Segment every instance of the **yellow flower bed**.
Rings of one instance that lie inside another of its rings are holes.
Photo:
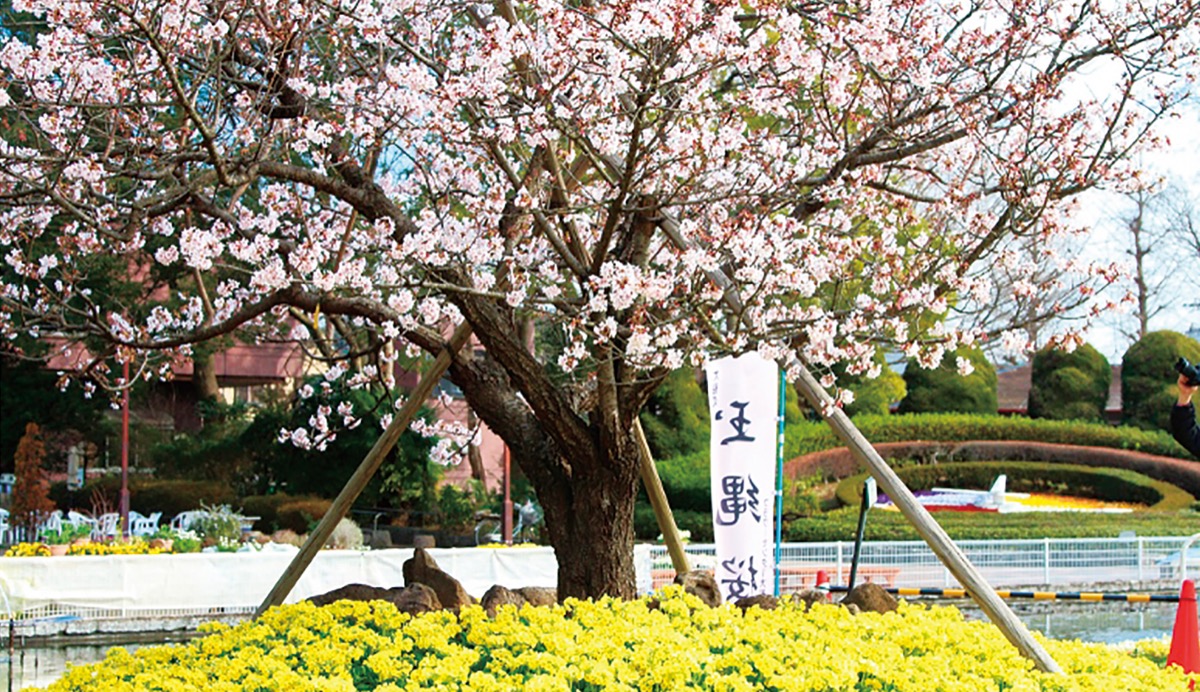
[[[817,605],[809,612],[787,601],[775,611],[709,608],[674,586],[664,590],[659,608],[648,607],[648,601],[570,601],[556,608],[503,607],[493,620],[477,605],[456,614],[441,611],[412,618],[384,602],[340,602],[322,608],[305,603],[271,609],[261,618],[232,627],[212,626],[208,636],[187,644],[143,648],[132,654],[115,647],[104,662],[72,668],[48,690],[203,692],[469,690],[488,692],[683,690],[822,692],[878,690],[904,692],[965,691],[1186,691],[1189,678],[1176,668],[1162,670],[1154,659],[1164,653],[1164,645],[1120,649],[1103,645],[1041,640],[1068,674],[1060,676],[1041,674],[990,624],[964,621],[957,609],[903,604],[897,613],[853,615],[838,606]]]
[[[109,543],[92,541],[88,543],[72,544],[68,550],[67,556],[82,555],[123,555],[146,554],[162,554],[170,552],[162,549],[150,547],[147,542],[135,538],[127,542],[115,541]],[[4,557],[18,557],[51,556],[49,547],[41,543],[19,543],[8,548],[4,553]]]
[[[22,542],[9,547],[4,553],[4,557],[49,557],[51,554],[48,546],[40,543],[32,543]]]

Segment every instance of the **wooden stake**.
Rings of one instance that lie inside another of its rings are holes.
[[[255,617],[260,617],[269,607],[281,605],[320,549],[327,542],[338,522],[347,515],[351,507],[418,412],[428,399],[434,388],[451,364],[452,354],[457,353],[468,341],[472,332],[471,327],[465,322],[455,330],[445,348],[439,353],[434,362],[347,482],[256,612]]]
[[[801,366],[798,381],[806,398],[815,410],[820,411],[834,431],[846,444],[857,459],[866,466],[874,478],[935,553],[990,619],[1022,654],[1033,661],[1039,671],[1062,674],[1062,670],[997,594],[891,468],[818,383],[807,369]]]
[[[668,501],[666,496],[639,419],[635,417],[633,423],[633,431],[639,450],[641,476],[651,505],[653,509],[673,566],[678,576],[691,570],[682,539],[669,507]]]

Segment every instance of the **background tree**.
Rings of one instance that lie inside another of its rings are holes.
[[[1041,348],[1033,357],[1030,389],[1027,410],[1030,417],[1060,420],[1081,420],[1104,421],[1113,368],[1102,354],[1089,344],[1083,344],[1071,351],[1054,347]]]
[[[995,414],[998,408],[997,397],[997,377],[994,367],[980,349],[964,348],[945,353],[938,368],[927,369],[914,359],[909,361],[903,376],[907,392],[898,409],[898,413],[954,412]]]
[[[1191,363],[1200,362],[1200,342],[1180,333],[1167,330],[1162,330],[1149,333],[1129,347],[1123,356],[1121,376],[1122,392],[1122,423],[1152,430],[1169,430],[1169,418],[1171,409],[1177,399],[1177,374],[1173,366],[1179,357],[1186,357]]]
[[[28,423],[37,421],[44,435],[52,434],[69,446],[85,440],[101,446],[104,442],[105,423],[103,413],[108,404],[107,396],[88,397],[78,382],[69,384],[67,392],[59,391],[56,373],[44,369],[37,361],[13,357],[6,352],[0,351],[0,428],[0,472],[13,472],[17,447]],[[48,449],[47,454],[49,463],[65,462],[66,448]]]
[[[29,422],[26,426],[24,435],[20,439],[15,457],[15,471],[16,477],[13,488],[10,516],[12,526],[24,528],[27,532],[27,537],[32,540],[36,529],[56,508],[49,497],[49,483],[43,463],[46,455],[39,426],[35,423]]]
[[[482,347],[455,355],[449,373],[481,420],[506,441],[545,509],[547,534],[558,555],[560,596],[634,595],[632,510],[638,479],[638,451],[630,429],[654,389],[675,369],[754,348],[790,369],[805,361],[823,371],[843,362],[851,375],[871,372],[877,348],[896,349],[936,366],[940,355],[988,335],[944,324],[949,305],[980,288],[972,268],[991,260],[1007,237],[1070,234],[1069,200],[1082,190],[1129,175],[1124,158],[1184,96],[1194,56],[1194,3],[1178,0],[1138,13],[1102,3],[1017,5],[986,0],[956,9],[939,2],[809,4],[635,0],[626,3],[282,2],[271,10],[248,0],[151,8],[118,0],[98,0],[43,14],[54,40],[10,36],[1,48],[0,248],[9,268],[0,297],[0,331],[94,340],[123,358],[177,355],[217,336],[305,339],[351,386],[387,385],[393,351],[439,353],[447,326],[467,322]],[[137,304],[89,288],[91,268],[105,260],[134,278],[167,268],[190,278]],[[306,431],[287,430],[291,443],[319,447],[341,432],[341,416],[316,410]],[[530,352],[521,324],[550,323],[563,344],[558,356]],[[1080,266],[1093,290],[1113,277]]]

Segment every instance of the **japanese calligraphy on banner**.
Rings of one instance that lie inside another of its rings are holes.
[[[779,371],[775,363],[752,352],[735,358],[729,357],[710,362],[706,367],[711,421],[711,475],[716,556],[715,577],[724,600],[734,600],[751,595],[772,593],[774,585],[774,493],[776,481],[776,451],[778,424]]]

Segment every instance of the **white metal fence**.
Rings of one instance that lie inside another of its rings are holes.
[[[1124,538],[1097,538],[957,541],[958,545],[991,586],[1001,588],[1046,586],[1089,585],[1101,589],[1106,585],[1150,584],[1180,578],[1180,554],[1187,537],[1132,537]],[[855,581],[874,581],[887,586],[952,588],[960,586],[924,541],[903,542],[863,542]],[[817,572],[824,570],[834,585],[847,584],[853,557],[854,542],[786,543],[781,548],[780,571],[781,594],[814,586]],[[655,546],[651,552],[652,587],[671,582],[674,573],[665,547]],[[710,545],[690,545],[686,548],[693,568],[713,568],[716,548]],[[1200,562],[1194,551],[1189,552],[1189,568],[1194,573]]]

